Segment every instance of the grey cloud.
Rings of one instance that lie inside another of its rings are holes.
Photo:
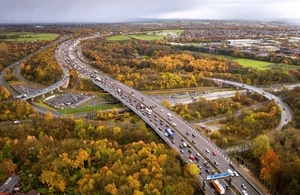
[[[201,19],[212,18],[216,19],[231,18],[246,18],[271,17],[283,15],[281,10],[280,3],[284,5],[288,3],[291,5],[296,2],[295,7],[300,6],[298,0],[215,0],[129,0],[2,0],[0,10],[0,23],[19,22],[119,22],[128,21],[137,18],[159,18],[171,16],[180,18],[183,17],[194,17],[190,19]],[[286,11],[285,15],[290,14]],[[269,12],[266,7],[270,9]]]

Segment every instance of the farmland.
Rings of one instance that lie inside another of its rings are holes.
[[[233,59],[233,61],[235,61],[239,63],[241,65],[245,67],[249,67],[254,68],[260,70],[264,70],[272,68],[279,68],[283,70],[287,70],[299,68],[298,66],[289,65],[283,64],[276,64],[269,62],[254,60],[250,59],[238,58],[237,59]]]
[[[58,34],[50,33],[33,33],[29,32],[24,33],[20,32],[2,32],[4,33],[0,33],[0,40],[5,41],[11,41],[24,42],[28,42],[45,41],[50,41],[54,40],[60,36]]]

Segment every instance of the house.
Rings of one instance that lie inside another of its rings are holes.
[[[14,189],[17,189],[19,186],[21,179],[18,175],[13,175],[9,177],[0,187],[0,195],[4,195],[9,194],[9,195],[14,194],[12,193],[17,190]]]
[[[31,190],[25,194],[26,193],[17,192],[12,195],[40,195],[40,193],[33,189]]]
[[[40,195],[40,193],[33,189],[31,190],[24,195]]]

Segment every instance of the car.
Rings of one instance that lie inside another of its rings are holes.
[[[206,170],[206,171],[209,175],[210,171],[207,169]]]
[[[190,150],[187,151],[190,153],[192,153],[192,151]]]
[[[208,153],[210,153],[209,149],[206,148],[205,151]]]
[[[190,135],[190,133],[188,132],[186,132],[186,135]]]
[[[233,171],[233,173],[235,176],[239,176],[239,174],[235,171]]]
[[[214,163],[217,167],[218,166],[218,162],[214,161]]]
[[[185,148],[187,145],[187,143],[186,142],[182,142],[182,144]]]
[[[177,124],[175,123],[171,124],[175,127],[177,127]]]
[[[199,161],[199,157],[195,156],[195,160]]]
[[[193,144],[197,144],[196,143],[193,139],[192,142]]]
[[[180,150],[180,153],[183,154],[184,154],[184,150]]]
[[[189,159],[193,161],[195,158],[193,155],[189,155]]]
[[[216,152],[216,151],[213,151],[212,153],[215,157],[217,153]]]
[[[174,140],[170,141],[174,144],[175,144],[175,141]]]
[[[242,190],[242,194],[244,195],[248,195],[246,191],[244,190]]]
[[[202,168],[201,165],[197,164],[197,166],[200,170]]]
[[[206,167],[210,167],[209,163],[206,161],[203,162],[203,163]]]
[[[200,154],[198,153],[195,154],[197,155],[195,156],[200,157]]]
[[[163,109],[159,110],[162,112],[163,112]]]
[[[20,121],[16,120],[15,122],[14,120],[14,124],[20,124]]]
[[[181,148],[183,148],[183,145],[181,144],[178,146]]]
[[[247,189],[247,188],[242,182],[241,186],[243,189]]]
[[[196,137],[195,134],[193,134],[191,135],[195,138]]]

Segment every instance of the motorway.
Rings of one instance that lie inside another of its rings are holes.
[[[190,125],[185,121],[153,99],[138,91],[117,81],[112,79],[105,75],[99,73],[88,65],[78,59],[76,53],[74,53],[76,47],[79,43],[77,42],[73,44],[70,44],[70,48],[66,54],[70,56],[64,58],[71,68],[79,68],[78,71],[91,79],[92,82],[111,94],[125,104],[137,114],[157,132],[160,137],[172,148],[176,148],[186,162],[189,162],[189,156],[191,155],[200,157],[196,160],[192,161],[201,167],[202,173],[198,176],[201,182],[206,179],[209,174],[205,172],[207,169],[210,173],[213,169],[218,173],[222,173],[227,172],[228,169],[235,169],[240,175],[232,177],[232,185],[241,192],[243,190],[241,184],[246,185],[248,195],[265,194],[265,193],[257,183],[245,173],[243,169],[232,162],[227,154]],[[148,108],[152,107],[152,114],[148,116],[137,104],[144,104]],[[174,139],[165,135],[165,131],[166,125],[172,129],[175,133]],[[206,194],[215,194],[214,190],[209,187],[209,185],[205,185]],[[210,166],[208,167],[204,165],[204,161],[210,161]],[[226,194],[235,194],[230,190],[226,190]],[[182,146],[182,142],[188,143],[186,147]],[[102,79],[96,80],[95,76]],[[172,115],[172,120],[167,116]],[[224,186],[229,184],[223,182]],[[218,165],[213,164],[214,160]],[[210,152],[205,152],[207,148]],[[256,89],[254,90],[261,91],[261,89]],[[211,154],[215,151],[216,155]],[[240,82],[238,85],[242,85]]]
[[[75,52],[82,39],[81,40],[67,41],[59,45],[55,53],[55,56],[63,71],[63,78],[56,83],[36,93],[27,95],[24,100],[30,99],[58,88],[65,84],[68,80],[68,71],[66,65],[78,70],[79,73],[88,78],[95,84],[111,94],[130,108],[155,130],[160,137],[172,148],[176,148],[181,156],[186,162],[190,162],[189,155],[197,156],[198,160],[193,160],[194,163],[201,167],[201,173],[198,178],[200,182],[206,180],[207,176],[211,173],[213,168],[218,173],[225,173],[229,168],[236,170],[240,175],[232,177],[232,185],[240,192],[243,190],[241,184],[246,185],[248,195],[266,194],[259,184],[246,174],[244,169],[233,163],[230,158],[226,153],[189,124],[174,113],[167,109],[158,102],[142,93],[111,78],[106,75],[100,74],[99,72],[83,62],[78,58]],[[240,83],[214,78],[207,78],[217,82],[221,82],[240,87],[259,93],[269,99],[274,99],[285,112],[283,112],[279,128],[292,119],[292,114],[284,102],[279,98],[270,93],[263,91],[262,89]],[[175,133],[173,139],[165,135],[165,129],[167,124]],[[137,105],[138,103],[152,109],[152,114],[148,115]],[[205,194],[217,194],[209,185],[205,185]],[[204,165],[204,160],[210,163],[209,167]],[[235,194],[230,190],[226,190],[226,194]],[[222,184],[229,185],[223,181],[221,181]],[[212,155],[214,151],[217,155]],[[185,147],[183,141],[187,144]],[[217,166],[213,161],[217,162]],[[172,115],[171,119],[168,117]],[[207,174],[206,170],[210,172]]]
[[[237,82],[233,81],[223,80],[225,79],[213,78],[207,78],[214,81],[218,83],[224,83],[241,88],[247,89],[247,90],[258,93],[262,95],[267,99],[276,101],[277,104],[282,111],[281,119],[280,122],[277,127],[278,131],[280,129],[286,124],[292,120],[293,116],[292,110],[290,108],[287,104],[278,97],[271,93],[264,91],[263,89]]]

